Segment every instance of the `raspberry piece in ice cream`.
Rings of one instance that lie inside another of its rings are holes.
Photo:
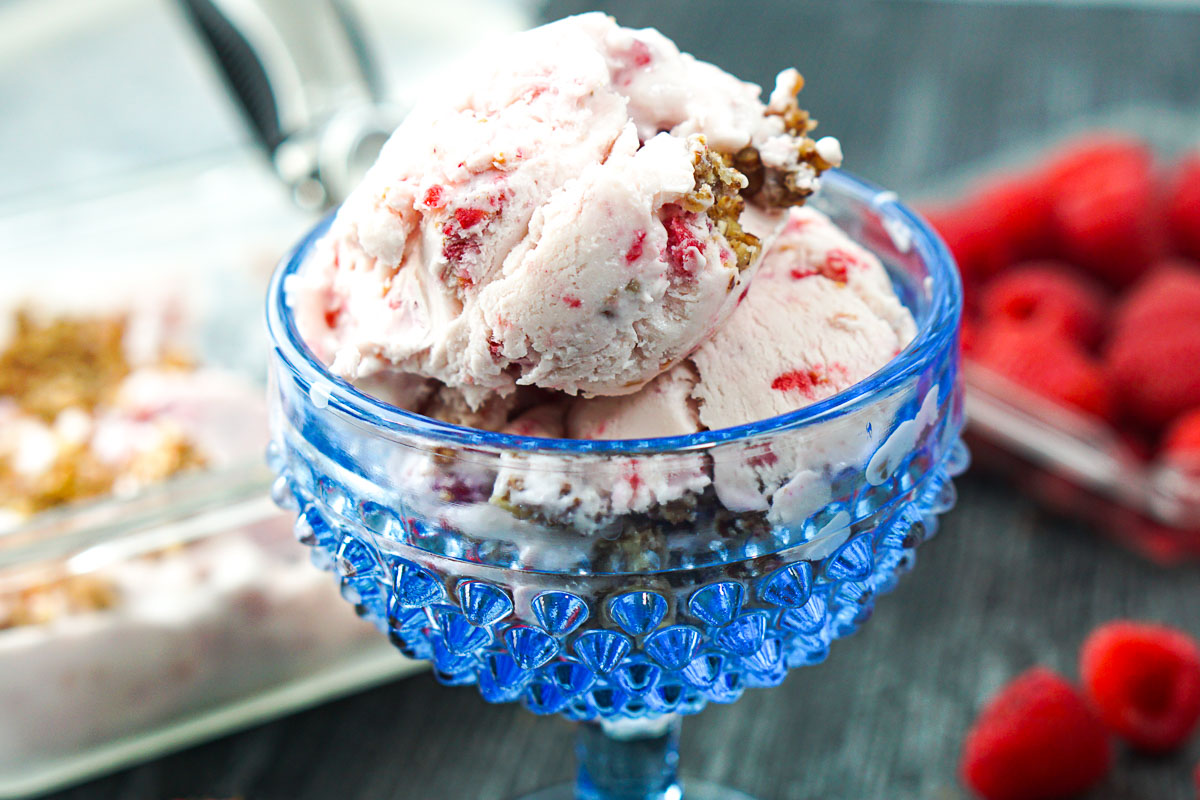
[[[1167,194],[1165,213],[1169,232],[1172,238],[1172,242],[1177,250],[1193,259],[1200,260],[1200,151],[1190,155],[1181,161],[1175,168]]]
[[[1063,678],[1048,669],[1037,667],[1027,671],[1002,688],[981,712],[964,743],[960,768],[964,782],[979,796],[988,800],[1064,800],[1080,795],[1101,781],[1111,768],[1112,750],[1107,731],[1077,690]]]
[[[1183,745],[1200,721],[1200,648],[1195,639],[1183,632],[1166,626],[1118,620],[1100,627],[1089,636],[1082,647],[1080,669],[1084,686],[1092,703],[1108,727],[1139,750],[1154,753],[1168,752]]]
[[[981,293],[981,309],[985,318],[993,322],[1023,323],[1043,329],[1051,335],[1065,337],[1084,346],[1092,346],[1099,340],[1106,314],[1106,299],[1102,290],[1087,279],[1072,272],[1069,265],[1056,262],[1028,262],[1014,266],[987,284]]]
[[[1072,341],[1048,334],[1038,327],[1011,323],[996,323],[982,327],[972,350],[972,357],[979,363],[1058,404],[1079,410],[1103,419],[1111,419],[1113,415],[1113,402],[1104,372],[1100,365]]]
[[[717,329],[732,310],[783,219],[780,207],[801,203],[817,188],[819,174],[842,159],[837,140],[809,138],[813,123],[795,102],[802,81],[794,69],[783,72],[765,104],[758,88],[681,52],[655,30],[629,31],[602,14],[584,14],[520,34],[473,60],[458,78],[441,82],[394,133],[364,181],[346,201],[312,259],[287,287],[301,334],[336,374],[354,381],[387,370],[423,375],[459,389],[470,406],[523,385],[590,395],[619,395],[634,391],[686,356]]]

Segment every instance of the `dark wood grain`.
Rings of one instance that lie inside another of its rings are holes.
[[[778,690],[748,692],[736,705],[712,707],[684,724],[684,774],[722,781],[766,799],[939,800],[967,797],[955,774],[960,741],[980,703],[1006,679],[1036,662],[1073,674],[1077,647],[1091,626],[1117,616],[1162,620],[1200,634],[1200,568],[1155,568],[1067,521],[1043,515],[1024,497],[982,474],[960,480],[960,503],[896,593],[882,600],[874,618],[858,636],[837,644],[825,665],[794,672]],[[1200,106],[1200,85],[1195,76],[1200,12],[901,2],[779,2],[738,4],[681,0],[605,3],[625,25],[656,25],[687,48],[753,80],[768,83],[776,69],[795,62],[810,80],[803,98],[828,131],[841,137],[856,172],[903,191],[916,191],[942,173],[1024,136],[1041,135],[1077,115],[1136,102],[1178,108]],[[447,689],[422,675],[222,739],[52,796],[56,800],[149,800],[239,795],[247,800],[378,800],[385,798],[507,798],[570,777],[573,769],[571,725],[534,716],[514,706],[489,706],[471,689]],[[1191,797],[1190,769],[1200,757],[1200,742],[1166,761],[1124,756],[1094,800],[1183,800]],[[583,9],[588,3],[551,2],[548,17]]]

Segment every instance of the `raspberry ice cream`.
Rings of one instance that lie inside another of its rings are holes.
[[[794,99],[803,82],[793,69],[782,73],[766,104],[757,87],[687,55],[654,30],[626,30],[601,14],[585,14],[529,31],[474,60],[459,81],[438,86],[394,134],[364,182],[345,203],[311,263],[287,288],[301,334],[336,374],[354,381],[391,370],[429,377],[458,390],[472,409],[523,384],[575,395],[631,394],[682,359],[716,332],[732,312],[781,223],[783,207],[800,204],[817,188],[819,172],[842,160],[837,140],[808,138],[813,124]]]
[[[915,321],[897,297],[885,270],[877,258],[851,240],[824,215],[808,208],[792,209],[786,226],[765,258],[744,299],[722,328],[688,359],[631,396],[574,400],[566,416],[565,432],[570,438],[617,439],[680,435],[735,426],[784,414],[831,396],[868,377],[895,356],[915,336]],[[805,448],[788,448],[778,442],[730,463],[719,460],[713,465],[713,485],[724,506],[737,511],[768,510],[781,486],[814,465],[827,463],[830,454]],[[641,484],[670,501],[678,498],[664,487],[680,485],[677,464],[665,475],[648,461],[638,473]],[[801,490],[798,483],[790,487],[791,496]],[[822,485],[815,472],[811,474],[815,486]]]
[[[476,62],[468,89],[451,89],[420,107],[395,134],[365,182],[347,202],[309,260],[287,285],[287,296],[303,337],[332,371],[386,402],[454,424],[545,439],[632,440],[714,431],[778,416],[836,395],[881,369],[913,339],[917,328],[882,263],[817,210],[799,206],[817,189],[819,172],[842,161],[837,141],[807,139],[811,123],[794,99],[803,82],[793,69],[783,72],[765,105],[757,88],[682,53],[656,31],[627,31],[602,15],[588,14],[525,33],[494,61]],[[770,535],[771,527],[811,516],[831,501],[838,474],[854,465],[882,481],[934,419],[940,400],[937,387],[925,387],[910,420],[898,425],[899,394],[825,426],[816,442],[804,430],[742,447],[699,448],[669,455],[624,453],[578,462],[557,452],[504,451],[494,460],[400,448],[379,451],[384,470],[414,491],[402,501],[408,511],[448,531],[489,530],[528,550],[522,557],[556,569],[590,548],[597,563],[652,565],[665,540],[705,520],[730,538]],[[836,518],[812,523],[818,533],[843,524]],[[584,537],[572,544],[561,535],[566,529]]]
[[[818,211],[795,208],[735,313],[715,335],[686,359],[631,395],[586,399],[548,392],[526,396],[523,405],[506,398],[509,422],[483,426],[520,436],[585,439],[636,439],[683,435],[738,425],[786,413],[831,396],[868,377],[900,351],[915,335],[914,319],[897,298],[883,265]],[[700,452],[673,457],[618,455],[572,473],[557,455],[505,453],[498,473],[470,462],[406,455],[396,470],[415,484],[433,486],[445,508],[421,510],[442,518],[481,513],[467,507],[489,504],[530,525],[565,527],[605,538],[621,519],[675,519],[690,513],[708,491],[732,514],[766,514],[768,520],[814,510],[829,502],[830,472],[850,463],[866,462],[892,423],[884,413],[878,417],[848,416],[841,436],[823,432],[819,442],[781,438],[740,451]],[[450,421],[446,402],[425,400],[415,410]],[[931,422],[939,399],[935,390],[920,413],[919,428]],[[504,413],[493,401],[484,407],[493,419]],[[910,425],[899,438],[912,438],[922,432]]]
[[[834,394],[864,379],[897,354],[915,335],[914,319],[897,297],[883,265],[816,210],[793,208],[785,228],[765,258],[743,301],[722,328],[691,355],[690,359],[634,395],[581,401],[571,411],[567,429],[570,437],[608,439],[687,434],[698,430],[726,428],[786,413]]]
[[[257,386],[221,368],[192,368],[163,340],[149,347],[144,329],[166,327],[153,311],[136,314],[89,318],[17,312],[12,334],[0,349],[0,532],[22,523],[29,515],[70,502],[109,494],[128,495],[179,472],[203,466],[220,467],[247,458],[248,444],[259,440],[265,411]]]

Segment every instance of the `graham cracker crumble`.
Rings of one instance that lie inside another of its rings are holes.
[[[797,97],[804,84],[804,78],[797,72],[792,71],[793,81],[786,89],[787,101],[779,101],[774,94],[765,114],[781,118],[784,130],[794,138],[796,164],[786,169],[765,166],[757,147],[747,146],[733,156],[732,165],[747,177],[748,185],[743,193],[744,197],[755,197],[764,206],[781,208],[802,205],[813,192],[812,179],[835,165],[822,158],[814,141],[808,134],[817,127],[817,121],[811,118],[808,111],[799,107]]]
[[[50,423],[65,409],[75,407],[90,411],[109,397],[119,383],[131,371],[124,352],[123,341],[127,325],[124,317],[77,318],[58,317],[41,323],[26,309],[15,314],[15,331],[12,339],[0,354],[0,397],[12,397],[21,409]]]
[[[696,135],[692,146],[695,181],[695,187],[683,200],[682,206],[693,213],[704,210],[735,253],[739,270],[745,270],[761,253],[761,242],[758,237],[744,230],[740,224],[740,216],[746,204],[741,193],[748,187],[748,178],[741,172],[732,166],[728,157],[708,148],[702,135]]]
[[[135,452],[130,460],[121,464],[106,463],[92,447],[90,434],[79,440],[62,436],[54,428],[64,411],[85,416],[89,424],[113,401],[123,381],[133,372],[123,345],[128,322],[122,315],[38,319],[28,310],[15,312],[13,336],[0,352],[0,403],[7,401],[31,424],[47,426],[54,448],[44,469],[36,472],[22,471],[14,462],[16,452],[0,452],[0,509],[24,517],[80,500],[102,496],[113,491],[121,480],[140,485],[157,482],[187,469],[204,466],[204,457],[185,432],[165,422],[158,427],[156,447]],[[58,616],[111,607],[116,602],[116,590],[108,580],[91,574],[56,577],[0,594],[0,629],[48,622]],[[190,364],[180,353],[163,348],[156,366],[180,368]]]

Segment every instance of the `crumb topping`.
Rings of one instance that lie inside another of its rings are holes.
[[[683,198],[682,206],[692,212],[705,211],[716,227],[730,245],[736,257],[739,271],[747,268],[761,252],[761,242],[758,237],[744,230],[740,224],[740,216],[746,206],[742,193],[750,185],[746,175],[732,165],[728,157],[707,147],[703,136],[695,136],[692,147],[695,181],[694,190]]]
[[[65,409],[75,407],[90,411],[109,397],[119,383],[131,370],[122,348],[127,322],[123,317],[79,319],[57,318],[40,324],[27,309],[16,312],[14,336],[0,355],[0,396],[13,398],[23,411],[50,423]]]
[[[8,406],[5,437],[0,437],[0,509],[21,518],[77,501],[102,496],[127,485],[142,486],[206,464],[203,454],[185,432],[168,420],[136,420],[137,424],[154,424],[153,446],[133,448],[126,458],[115,461],[94,447],[93,430],[110,410],[124,380],[134,371],[123,349],[127,320],[122,316],[37,318],[27,310],[16,312],[13,336],[0,353],[0,407]],[[101,577],[83,575],[51,580],[0,595],[0,628],[43,623],[61,615],[106,608],[113,603],[113,588]],[[162,368],[179,368],[190,365],[183,355],[164,347],[155,366]],[[41,452],[33,468],[21,454],[29,448],[28,432]]]
[[[802,205],[816,189],[815,179],[826,170],[839,165],[841,152],[835,141],[828,138],[816,141],[808,135],[818,124],[798,103],[797,95],[804,85],[803,77],[796,70],[787,70],[780,75],[766,111],[767,116],[779,117],[788,136],[786,142],[771,142],[773,150],[786,149],[783,153],[773,152],[771,158],[764,158],[761,146],[747,146],[733,156],[731,165],[746,176],[748,183],[743,196],[755,198],[762,205],[779,208]]]

